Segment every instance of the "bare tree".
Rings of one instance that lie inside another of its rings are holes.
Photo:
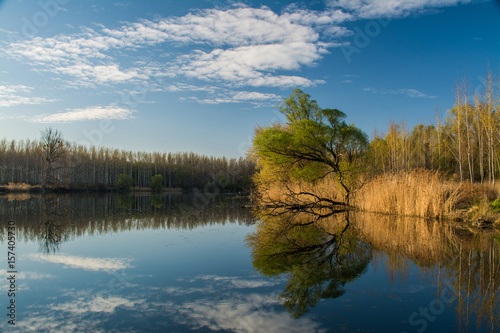
[[[57,162],[63,157],[65,152],[64,141],[62,137],[62,133],[58,130],[54,130],[50,127],[41,132],[41,142],[43,157],[46,163],[46,169],[45,176],[43,180],[42,187],[43,191],[45,191],[46,186],[52,183],[56,180],[53,172],[61,168],[61,166],[57,166]]]

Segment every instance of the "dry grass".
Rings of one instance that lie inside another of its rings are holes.
[[[462,183],[446,180],[437,172],[422,170],[382,175],[371,180],[355,195],[353,202],[355,206],[364,211],[432,218],[459,217],[464,213],[476,202],[482,199],[490,201],[495,199],[498,195],[497,189],[489,185]]]
[[[498,198],[500,191],[500,184],[473,184],[446,179],[443,175],[435,171],[423,170],[414,170],[414,171],[380,175],[366,182],[361,189],[353,193],[350,204],[362,211],[429,218],[447,218],[474,219],[487,217],[491,221],[499,220],[500,214],[495,215],[490,208],[490,202]],[[266,175],[262,177],[256,176],[257,190],[253,193],[259,204],[266,205],[276,204],[301,205],[310,204],[316,202],[318,197],[326,198],[333,201],[340,202],[344,201],[344,194],[333,177],[328,177],[313,183],[302,181],[292,181],[280,178],[279,173],[274,176]]]
[[[6,185],[1,185],[0,188],[5,191],[12,192],[29,192],[29,191],[38,186],[34,186],[24,183],[14,183],[10,182]]]
[[[337,182],[332,177],[328,177],[314,183],[296,180],[292,181],[288,180],[281,180],[269,182],[262,182],[258,183],[257,190],[253,193],[256,197],[258,203],[265,205],[282,204],[294,205],[295,204],[304,205],[317,202],[317,197],[325,198],[337,202],[343,202],[344,198],[343,194],[338,188]]]

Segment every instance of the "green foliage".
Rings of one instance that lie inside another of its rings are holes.
[[[310,99],[310,95],[303,92],[299,89],[295,88],[289,98],[284,100],[279,106],[280,112],[284,114],[287,118],[288,123],[292,123],[296,121],[312,119],[313,120],[318,116],[321,111],[316,101]]]
[[[120,174],[118,178],[118,184],[120,189],[126,191],[130,190],[133,187],[135,183],[134,179],[129,175],[127,174]]]
[[[158,174],[156,175],[151,177],[151,182],[150,186],[151,188],[154,192],[158,192],[162,191],[163,185],[163,176]]]
[[[500,197],[498,198],[490,204],[491,210],[495,213],[500,213]]]
[[[276,170],[284,170],[291,178],[309,181],[314,181],[333,173],[346,191],[349,192],[355,184],[349,184],[347,180],[352,179],[360,167],[360,161],[368,146],[368,138],[366,134],[352,124],[348,125],[344,120],[347,115],[336,109],[320,109],[317,103],[299,89],[295,89],[291,95],[280,106],[280,110],[287,118],[287,124],[275,124],[266,128],[258,128],[253,142],[253,150],[263,167]]]

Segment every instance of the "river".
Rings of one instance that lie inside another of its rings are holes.
[[[1,242],[0,248],[1,304],[0,331],[7,332],[299,332],[494,332],[500,330],[500,238],[490,231],[451,223],[361,213],[252,212],[246,198],[232,195],[213,196],[198,193],[191,195],[91,195],[87,194],[47,195],[12,194],[0,196]]]

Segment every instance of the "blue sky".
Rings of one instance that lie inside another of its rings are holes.
[[[482,79],[489,67],[494,75],[500,73],[500,5],[498,1],[420,0],[389,0],[241,1],[208,0],[186,1],[96,1],[62,0],[20,1],[0,1],[0,138],[17,139],[37,139],[44,128],[50,126],[60,129],[68,141],[131,150],[171,152],[190,151],[201,154],[234,157],[243,156],[250,143],[256,125],[267,125],[281,119],[275,105],[297,87],[308,93],[324,108],[337,108],[347,113],[348,119],[369,134],[386,129],[390,120],[404,120],[409,125],[434,122],[437,108],[442,115],[452,107],[456,82],[466,76],[472,92],[481,92]]]

